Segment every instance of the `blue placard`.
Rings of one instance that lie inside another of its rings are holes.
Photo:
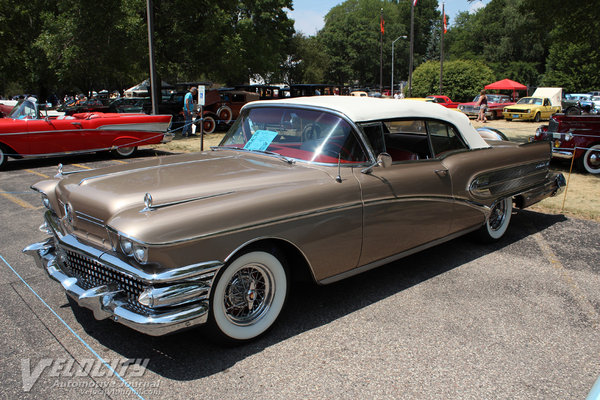
[[[252,136],[249,141],[245,144],[244,149],[248,150],[259,151],[265,151],[269,146],[273,140],[278,134],[278,133],[274,131],[262,130],[257,130]]]

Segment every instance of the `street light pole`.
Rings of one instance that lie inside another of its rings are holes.
[[[407,38],[406,34],[395,39],[392,43],[392,51],[391,80],[391,92],[392,98],[394,95],[394,46],[395,42],[402,38],[406,39]]]

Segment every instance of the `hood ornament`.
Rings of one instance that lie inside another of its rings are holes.
[[[144,196],[144,200],[145,208],[141,212],[152,211],[152,204],[153,200],[151,194],[147,192]]]
[[[58,165],[58,172],[55,176],[55,178],[61,178],[63,175],[63,165],[64,164],[60,163]]]

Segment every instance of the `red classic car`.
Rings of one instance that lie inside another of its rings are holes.
[[[0,118],[3,118],[11,112],[14,107],[17,103],[17,101],[13,100],[0,100]]]
[[[487,94],[488,102],[488,109],[486,113],[486,117],[491,120],[497,118],[502,118],[503,114],[502,114],[504,107],[515,104],[508,95],[491,94]],[[480,95],[477,95],[472,102],[465,103],[461,103],[458,105],[458,109],[470,117],[477,117],[479,110],[479,106],[476,105]]]
[[[549,124],[540,126],[536,131],[535,136],[530,138],[530,141],[542,141],[546,140],[552,142],[552,157],[555,158],[572,160],[573,157],[577,166],[582,170],[592,174],[600,174],[600,115],[578,115],[556,114],[550,117]]]
[[[458,102],[453,102],[448,96],[440,95],[432,95],[425,97],[430,101],[436,103],[448,108],[457,108],[459,104]]]
[[[29,98],[13,110],[7,118],[0,119],[0,168],[4,166],[9,156],[15,158],[63,155],[69,153],[112,150],[117,156],[124,157],[131,156],[139,146],[169,142],[173,136],[167,133],[171,119],[170,115],[125,114],[109,113],[82,113],[64,117],[49,117],[42,114],[35,99]]]

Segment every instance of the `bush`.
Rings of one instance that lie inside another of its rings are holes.
[[[469,60],[444,61],[443,74],[443,94],[448,96],[454,101],[471,101],[480,91],[485,85],[495,82],[496,78],[490,68],[481,62]],[[423,97],[433,94],[439,94],[439,87],[440,65],[439,61],[429,61],[422,64],[414,70],[412,80],[413,81],[412,92],[412,97]]]

